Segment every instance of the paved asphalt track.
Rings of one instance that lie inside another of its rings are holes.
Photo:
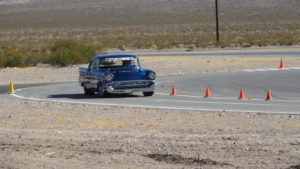
[[[230,112],[245,112],[268,113],[277,113],[300,114],[300,68],[279,70],[275,69],[263,70],[220,73],[211,73],[191,75],[159,77],[156,93],[153,97],[144,97],[140,94],[132,95],[112,96],[109,98],[101,98],[97,96],[85,96],[82,89],[77,82],[40,84],[15,84],[16,94],[13,96],[25,99],[84,104],[140,107],[170,109],[195,110]],[[300,49],[286,49],[284,50],[261,50],[257,51],[245,50],[211,51],[179,52],[151,53],[137,54],[141,56],[200,56],[238,56],[242,57],[255,56],[271,57],[294,56],[300,56]],[[239,90],[244,88],[247,99],[243,100],[238,100]],[[271,90],[273,97],[273,101],[265,101],[267,89]],[[212,99],[203,98],[207,87],[211,89]],[[0,94],[6,94],[8,90],[8,85],[0,85]],[[174,96],[170,96],[171,86],[176,85],[178,95]]]
[[[156,93],[153,97],[144,97],[139,93],[132,95],[112,96],[108,98],[101,98],[97,95],[93,96],[85,96],[82,89],[77,82],[50,84],[39,86],[29,87],[21,89],[17,89],[14,96],[25,99],[40,100],[45,100],[55,102],[60,102],[84,104],[99,105],[126,106],[149,108],[174,109],[187,110],[196,110],[228,112],[245,112],[268,113],[300,114],[300,68],[278,70],[280,69],[267,70],[262,70],[250,72],[245,71],[221,73],[211,73],[191,75],[159,77]],[[247,99],[243,100],[238,100],[239,90],[244,88]],[[203,98],[207,86],[211,89],[212,99]],[[266,94],[269,88],[273,95],[273,101],[265,101]],[[176,85],[177,91],[177,96],[170,96],[169,94],[173,85]]]

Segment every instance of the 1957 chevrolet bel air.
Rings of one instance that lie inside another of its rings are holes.
[[[79,68],[79,74],[80,72],[79,80],[79,84],[83,87],[85,95],[90,95],[98,92],[101,97],[107,96],[110,94],[127,94],[135,92],[143,92],[143,96],[151,96],[154,94],[156,83],[155,79],[157,74],[151,70],[141,68],[140,62],[138,57],[134,55],[124,54],[115,54],[113,55],[101,55],[93,57],[89,64],[88,68]]]

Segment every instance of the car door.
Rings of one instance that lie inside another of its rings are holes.
[[[99,80],[98,80],[97,76],[99,69],[99,64],[100,60],[99,59],[95,59],[91,61],[89,65],[88,71],[87,78],[88,83],[85,85],[89,88],[91,88],[96,89],[98,85]]]

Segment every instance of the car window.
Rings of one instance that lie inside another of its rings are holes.
[[[101,59],[100,62],[100,68],[105,68],[118,67],[122,67],[137,66],[138,64],[137,59],[132,57],[126,57],[122,58],[109,58]]]
[[[96,59],[92,61],[90,65],[90,70],[98,70],[99,68],[99,64],[100,60],[98,59]]]

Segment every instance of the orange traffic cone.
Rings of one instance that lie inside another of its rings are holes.
[[[177,93],[175,85],[172,87],[171,95],[176,95]]]
[[[210,89],[208,88],[206,88],[206,93],[204,97],[207,98],[211,98],[211,96]]]
[[[281,59],[279,68],[282,69],[284,68],[284,63],[282,57]]]
[[[237,99],[245,99],[246,98],[245,95],[243,88],[242,90],[241,88],[239,98]]]
[[[272,99],[272,94],[270,90],[268,90],[266,99],[267,101],[271,101]]]

